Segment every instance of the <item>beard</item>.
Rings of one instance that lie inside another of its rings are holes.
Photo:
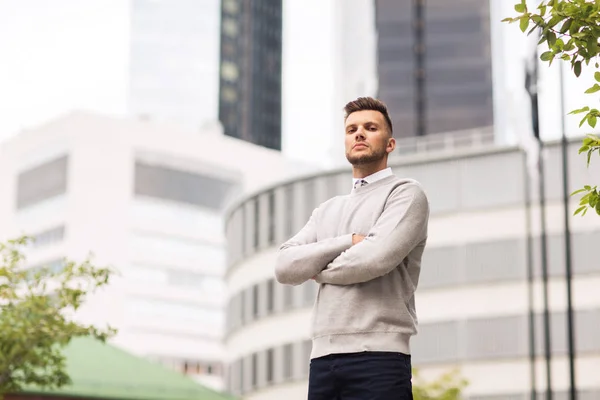
[[[364,165],[380,161],[387,155],[386,148],[374,149],[370,148],[372,152],[366,153],[361,153],[353,155],[352,156],[351,152],[346,153],[346,157],[349,163],[356,166],[360,165]]]

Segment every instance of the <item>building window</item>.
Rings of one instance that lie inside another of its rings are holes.
[[[283,379],[291,379],[293,375],[293,344],[286,344],[283,348]]]
[[[245,385],[244,378],[244,371],[245,365],[246,363],[244,359],[241,359],[239,363],[239,389],[240,393],[243,393],[244,391]]]
[[[305,204],[305,210],[306,220],[310,217],[315,207],[315,181],[312,179],[305,182],[304,186]]]
[[[225,80],[233,82],[237,81],[239,77],[239,72],[238,67],[234,64],[230,62],[224,61],[221,66],[221,75]]]
[[[266,353],[266,382],[270,384],[273,380],[274,368],[274,354],[273,349],[268,349]]]
[[[17,194],[16,205],[17,209],[21,209],[60,195],[66,193],[67,189],[67,181],[68,155],[57,159],[20,173],[17,178]]]
[[[223,0],[223,10],[228,13],[232,14],[236,14],[237,13],[239,9],[239,5],[236,0]]]
[[[294,213],[295,207],[294,190],[294,186],[295,185],[291,184],[286,187],[285,191],[286,205],[286,215],[285,219],[286,227],[286,234],[288,237],[292,237],[294,233]]]
[[[233,38],[237,37],[239,32],[239,28],[237,23],[234,19],[230,18],[223,18],[222,23],[222,29],[225,35],[230,37]]]
[[[267,312],[271,314],[274,310],[274,299],[275,281],[271,279],[271,280],[267,281]]]
[[[235,103],[237,100],[237,93],[233,88],[229,87],[224,87],[222,90],[221,94],[221,98],[225,101],[231,103]],[[231,118],[235,118],[235,117],[232,113],[233,117]]]
[[[173,201],[191,205],[204,207],[215,210],[220,210],[222,206],[235,186],[236,182],[226,181],[210,176],[182,170],[178,170],[164,166],[146,164],[138,161],[135,166],[135,184],[134,191],[136,195]]]
[[[260,241],[260,202],[258,196],[254,201],[254,248],[256,251],[259,247]]]
[[[269,245],[274,244],[275,240],[276,215],[275,208],[275,195],[274,191],[271,191],[268,196],[268,216],[269,220],[268,233],[268,241]]]
[[[65,226],[60,226],[55,228],[47,230],[33,236],[33,242],[32,244],[33,248],[38,248],[61,242],[64,238],[65,230]]]
[[[252,288],[252,302],[253,310],[252,315],[256,318],[259,314],[259,286],[255,284]]]
[[[253,388],[257,387],[258,383],[258,357],[256,353],[253,353],[251,357],[252,358],[251,371],[251,387]]]

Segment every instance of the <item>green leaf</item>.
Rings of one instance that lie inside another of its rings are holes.
[[[547,7],[543,3],[538,7],[540,11],[540,15],[543,17],[545,15]]]
[[[549,46],[554,47],[556,43],[556,35],[553,31],[549,31],[547,35],[548,39],[547,38]]]
[[[600,91],[600,85],[596,83],[591,87],[587,89],[584,93],[589,94],[595,93],[599,91]]]
[[[582,68],[581,63],[581,61],[576,61],[574,64],[574,72],[577,77],[579,77],[581,73]]]
[[[526,10],[526,5],[524,4],[516,4],[514,7],[515,11],[519,13],[524,13]]]
[[[587,120],[590,115],[591,114],[586,114],[581,120],[579,124],[580,129],[582,126]]]
[[[580,213],[586,209],[588,207],[586,206],[582,206],[578,208],[574,213],[574,215],[576,215]]]
[[[541,60],[544,61],[550,61],[554,56],[553,52],[551,51],[547,51],[543,53],[542,53],[540,57]]]
[[[520,24],[520,28],[522,32],[525,32],[529,26],[529,17],[527,16],[525,16],[521,18]]]
[[[589,111],[589,107],[587,106],[585,106],[585,107],[571,111],[568,115],[573,115],[578,114]]]
[[[598,38],[594,35],[590,35],[587,39],[587,49],[590,57],[597,55],[598,51]]]
[[[570,18],[566,20],[561,27],[559,32],[564,34],[570,27],[572,23],[572,18],[571,20]]]
[[[590,115],[588,119],[588,124],[593,128],[595,128],[597,121],[597,117],[594,115]],[[587,159],[589,160],[589,158]],[[589,161],[587,162],[589,163]]]

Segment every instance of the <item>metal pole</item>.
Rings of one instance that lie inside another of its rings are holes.
[[[544,349],[546,376],[546,396],[545,400],[552,400],[553,396],[552,388],[551,363],[551,340],[548,283],[547,235],[546,220],[545,173],[543,158],[544,143],[540,136],[539,127],[538,90],[538,66],[537,45],[533,54],[532,66],[533,70],[527,74],[526,86],[531,98],[532,124],[534,135],[538,143],[539,152],[537,162],[538,172],[540,219],[540,230],[541,264],[543,296],[543,315]]]
[[[543,301],[543,315],[544,337],[544,349],[546,373],[546,396],[545,400],[553,400],[551,368],[551,341],[550,318],[549,305],[548,282],[547,236],[546,220],[545,177],[544,166],[542,153],[544,148],[543,141],[538,137],[540,153],[538,162],[540,222],[541,267],[542,273]]]
[[[415,122],[416,136],[421,136],[426,135],[426,103],[425,82],[426,78],[425,67],[425,0],[413,0],[413,9],[414,17],[413,21],[414,37],[415,72],[415,110],[416,120]]]
[[[567,295],[567,333],[568,349],[569,371],[569,391],[571,400],[576,400],[577,396],[575,377],[575,355],[574,320],[572,300],[572,255],[570,226],[569,195],[568,164],[568,144],[566,136],[566,127],[564,103],[564,86],[563,63],[559,63],[560,78],[560,82],[561,132],[562,169],[563,179],[563,203],[564,225],[565,255],[565,275]]]
[[[524,162],[525,160],[525,201],[526,223],[526,239],[527,266],[528,300],[529,347],[530,377],[530,400],[537,400],[536,366],[535,363],[536,354],[535,345],[535,316],[533,306],[533,244],[532,233],[531,210],[531,178],[527,166],[527,154],[525,153]]]

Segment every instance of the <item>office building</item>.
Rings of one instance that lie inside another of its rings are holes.
[[[378,97],[387,104],[392,115],[396,137],[415,136],[493,126],[492,65],[490,30],[490,5],[488,1],[472,0],[447,1],[443,0],[411,1],[375,0],[375,22],[377,33],[377,51]]]
[[[83,321],[102,325],[108,323],[120,330],[113,343],[134,353],[157,360],[176,369],[197,377],[203,383],[216,388],[222,388],[223,332],[225,287],[222,279],[226,263],[223,209],[233,197],[283,179],[312,171],[306,166],[289,162],[278,152],[223,135],[217,124],[202,131],[180,129],[169,124],[114,118],[78,112],[64,116],[36,129],[22,132],[0,146],[0,241],[25,234],[37,239],[27,253],[27,266],[50,265],[60,268],[63,259],[82,260],[92,253],[95,264],[112,266],[118,274],[107,288],[91,297],[77,316]]]
[[[391,158],[389,163],[396,175],[415,178],[423,184],[431,204],[428,244],[424,256],[416,299],[419,334],[410,341],[413,364],[427,381],[455,368],[469,381],[464,398],[471,400],[524,400],[530,398],[531,379],[529,357],[529,313],[527,273],[530,264],[534,273],[533,300],[537,391],[545,392],[540,271],[540,239],[538,197],[534,184],[531,230],[528,226],[526,207],[527,171],[524,153],[516,147],[488,144],[447,151],[443,149]],[[351,170],[348,167],[263,188],[241,199],[229,208],[227,219],[228,262],[226,276],[228,298],[225,343],[228,360],[227,388],[242,398],[257,400],[306,400],[310,342],[311,312],[319,286],[312,281],[296,286],[281,285],[274,280],[274,265],[278,247],[304,225],[314,207],[332,196],[350,193],[352,183]],[[597,328],[600,324],[600,298],[596,295],[600,281],[600,266],[594,244],[600,240],[600,218],[593,213],[583,218],[570,217],[573,251],[577,384],[583,400],[600,398],[600,381],[596,370],[600,360],[600,343],[597,339]],[[557,398],[565,398],[568,387],[565,316],[564,247],[560,158],[560,148],[557,143],[549,143],[546,163],[547,219],[553,387]],[[570,157],[570,181],[573,189],[594,181],[593,173],[586,169],[584,157]],[[580,141],[573,141],[568,148],[575,154]],[[533,255],[533,265],[527,262],[529,248]],[[533,245],[528,248],[528,238],[531,233]]]
[[[220,72],[219,85],[219,119],[223,125],[225,134],[237,138],[272,149],[281,150],[282,48],[282,0],[223,0],[221,6]]]

